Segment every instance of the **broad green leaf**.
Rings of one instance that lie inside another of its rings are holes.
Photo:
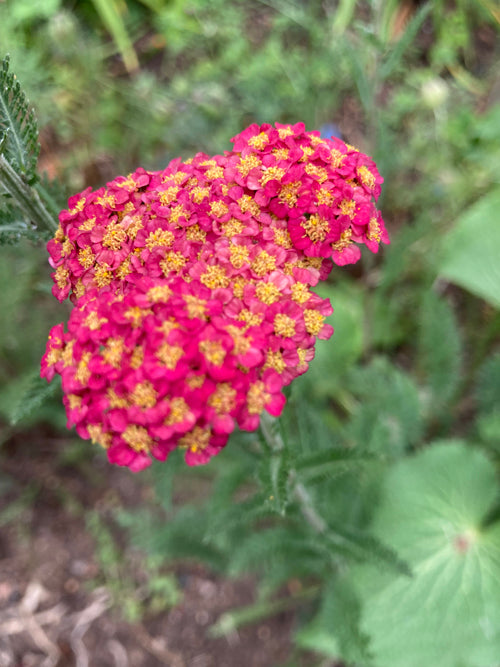
[[[500,226],[498,222],[498,212],[500,208],[500,188],[497,187],[465,211],[458,219],[455,226],[441,241],[442,255],[438,269],[440,276],[458,285],[483,298],[496,307],[500,307]]]
[[[498,490],[494,469],[482,453],[460,441],[444,441],[435,444],[417,455],[393,466],[386,478],[380,504],[376,511],[373,529],[375,534],[395,549],[411,566],[413,577],[390,576],[371,567],[352,569],[351,578],[363,602],[361,629],[371,637],[370,647],[376,667],[420,667],[424,665],[438,665],[442,667],[484,667],[496,665],[500,654],[500,523],[483,529],[481,523],[496,497]]]

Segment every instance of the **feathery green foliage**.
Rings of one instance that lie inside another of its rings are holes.
[[[9,71],[9,55],[2,60],[0,75],[0,142],[1,148],[0,152],[26,183],[31,184],[36,180],[36,167],[40,147],[38,141],[38,129],[34,111],[25,95],[20,83],[13,72]]]
[[[396,0],[381,3],[257,1],[248,2],[132,0],[108,3],[86,0],[69,12],[58,0],[51,3],[15,3],[11,12],[0,2],[0,33],[28,90],[38,90],[37,110],[47,131],[51,164],[60,175],[61,188],[36,176],[37,141],[34,115],[6,60],[3,65],[1,133],[6,174],[32,207],[17,206],[13,194],[0,197],[0,243],[43,238],[37,196],[53,222],[67,195],[139,166],[163,167],[171,158],[201,150],[216,154],[229,147],[228,138],[252,122],[305,122],[308,129],[319,129],[324,122],[337,122],[346,140],[374,156],[385,180],[381,206],[391,234],[391,246],[351,270],[335,268],[320,295],[332,299],[335,334],[331,341],[318,341],[316,357],[306,375],[295,381],[280,423],[266,422],[261,436],[236,433],[226,450],[204,469],[186,470],[179,451],[143,475],[154,486],[157,501],[119,515],[133,542],[157,559],[200,562],[224,576],[254,573],[260,579],[257,604],[220,618],[213,635],[284,609],[298,608],[296,646],[357,667],[407,667],[425,664],[449,667],[484,667],[497,658],[500,617],[497,466],[500,455],[498,332],[498,180],[500,108],[489,93],[496,85],[491,46],[498,16],[489,2],[423,3],[417,11]],[[9,429],[22,429],[22,420],[46,419],[50,386],[31,380],[53,312],[43,299],[51,283],[39,276],[31,247],[9,248],[1,267],[0,413]],[[109,570],[120,572],[121,549],[114,548],[111,532],[104,540],[104,521],[89,521],[89,529],[98,540],[98,557]],[[436,433],[462,442],[428,442]]]
[[[54,214],[49,211],[34,186],[38,179],[36,171],[37,161],[40,147],[38,141],[38,130],[34,112],[14,74],[9,71],[9,57],[5,56],[0,73],[0,194],[2,200],[0,204],[0,224],[5,220],[6,229],[0,231],[0,241],[7,242],[16,240],[22,236],[26,236],[35,229],[39,230],[39,237],[43,237],[44,232],[53,231],[58,227]],[[19,224],[20,215],[24,225]],[[7,213],[11,216],[8,220]]]

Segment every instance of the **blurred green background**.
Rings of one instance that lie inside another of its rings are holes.
[[[363,2],[324,0],[107,0],[63,1],[6,0],[0,3],[0,45],[37,112],[42,150],[38,168],[59,184],[62,207],[65,196],[141,167],[162,169],[171,159],[201,151],[217,154],[231,147],[229,139],[252,122],[305,122],[308,131],[334,124],[345,140],[374,157],[385,180],[380,206],[393,243],[376,256],[366,253],[359,266],[335,270],[320,291],[333,302],[334,339],[317,345],[317,362],[294,384],[291,400],[302,422],[287,421],[295,464],[314,485],[313,500],[333,523],[343,524],[350,536],[368,527],[403,554],[415,535],[392,536],[388,494],[423,467],[412,499],[425,495],[425,466],[449,468],[458,481],[453,488],[470,489],[461,472],[497,470],[500,456],[500,222],[500,74],[498,32],[500,12],[492,0],[369,0]],[[269,568],[268,592],[291,576],[319,576],[326,592],[314,618],[297,636],[298,645],[361,664],[368,664],[362,636],[332,636],[327,625],[343,611],[331,601],[341,599],[370,636],[377,666],[392,667],[432,664],[489,667],[500,652],[500,628],[495,629],[490,652],[481,645],[465,652],[460,641],[453,652],[429,639],[430,649],[402,662],[395,647],[405,632],[388,649],[381,637],[393,621],[379,622],[376,611],[394,606],[368,587],[360,592],[350,579],[337,579],[338,567],[296,565],[306,554],[295,554],[283,531],[253,544],[244,541],[260,516],[249,511],[239,533],[214,520],[203,547],[180,537],[183,528],[195,535],[211,518],[183,503],[179,515],[167,498],[172,481],[155,467],[148,480],[158,486],[168,521],[159,553],[175,556],[191,554],[233,573],[250,571],[256,560],[243,556],[245,549],[265,564],[284,543],[291,557],[282,570]],[[21,421],[49,328],[69,312],[51,297],[44,246],[24,240],[2,248],[0,306],[0,413],[5,456],[12,456],[12,440],[42,424],[65,439],[53,464],[88,465],[87,446],[65,435],[63,409],[56,400],[42,403]],[[239,452],[236,440],[206,471],[189,471],[190,479],[216,478],[211,507],[215,516],[250,473],[276,501],[269,509],[281,517],[290,500],[281,501],[271,474],[252,470],[255,460]],[[498,513],[498,484],[470,520],[476,527],[494,525]],[[376,460],[363,472],[331,454],[331,447]],[[471,591],[500,552],[497,534],[486,549],[489,556],[469,580]],[[415,591],[397,593],[410,602],[401,614],[415,615],[423,582],[417,581]],[[439,458],[443,438],[449,442],[449,465]],[[500,614],[500,593],[483,603]],[[127,515],[119,520],[134,533],[134,517]],[[466,506],[468,495],[457,493],[456,506]],[[466,618],[458,602],[456,616]],[[147,546],[143,524],[140,541]]]

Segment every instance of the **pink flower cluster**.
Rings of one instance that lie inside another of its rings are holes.
[[[262,410],[279,416],[286,400],[281,389],[309,368],[316,338],[328,338],[334,330],[324,320],[333,311],[328,300],[321,299],[310,289],[329,274],[333,262],[340,265],[356,262],[360,256],[359,243],[376,253],[379,243],[389,241],[381,216],[374,206],[382,180],[370,158],[340,141],[323,139],[299,125],[252,125],[234,139],[234,150],[212,158],[200,153],[188,161],[173,160],[164,171],[150,172],[140,169],[126,178],[120,177],[94,192],[89,189],[69,199],[69,209],[60,213],[60,227],[48,245],[54,280],[53,294],[61,301],[69,295],[74,304],[66,333],[61,323],[52,329],[42,364],[42,375],[50,381],[56,372],[61,375],[69,426],[76,425],[77,433],[106,447],[110,461],[139,470],[150,464],[150,455],[163,461],[174,447],[184,447],[188,464],[204,463],[224,446],[236,425],[245,430],[257,429]]]

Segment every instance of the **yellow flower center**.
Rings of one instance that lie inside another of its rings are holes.
[[[133,449],[138,452],[145,451],[149,451],[150,447],[152,446],[153,442],[146,429],[143,427],[136,425],[129,425],[122,434],[123,440]]]
[[[247,396],[247,409],[250,414],[260,414],[263,410],[270,399],[270,395],[266,391],[264,382],[259,381],[250,385]]]
[[[323,327],[324,321],[324,317],[317,311],[313,309],[305,309],[304,314],[304,319],[307,332],[312,335],[318,335]]]
[[[258,299],[262,302],[268,305],[273,303],[279,299],[281,295],[280,290],[273,283],[269,282],[261,282],[256,282],[256,294]]]
[[[204,355],[208,362],[216,366],[221,366],[223,363],[226,356],[226,352],[222,345],[219,341],[206,340],[199,342],[199,349],[203,355]]]
[[[167,277],[173,272],[177,273],[183,268],[187,261],[187,258],[183,256],[180,252],[175,252],[171,251],[166,254],[164,259],[160,260],[160,267],[164,275]]]
[[[266,147],[269,142],[269,137],[265,132],[261,132],[261,133],[249,139],[248,144],[257,150],[262,150]]]
[[[149,381],[145,381],[136,385],[133,391],[130,395],[130,399],[131,403],[142,408],[151,408],[155,406],[157,401],[157,393]]]
[[[170,407],[170,412],[165,422],[166,425],[171,425],[180,423],[184,421],[190,412],[189,408],[185,400],[181,397],[176,397],[171,400],[169,407]]]
[[[247,247],[243,245],[231,245],[230,250],[230,261],[234,268],[239,269],[245,264],[248,260],[249,251]]]
[[[279,312],[275,317],[273,322],[275,334],[282,337],[287,338],[291,337],[295,335],[295,327],[296,325],[294,320],[285,314]]]
[[[218,414],[227,414],[234,408],[235,404],[236,390],[228,383],[220,383],[213,394],[209,397],[208,402],[209,406],[213,407]]]
[[[316,214],[314,214],[300,223],[309,239],[314,243],[324,241],[330,228],[330,224],[329,221]]]
[[[115,368],[119,368],[121,366],[124,348],[125,347],[123,339],[119,338],[107,338],[106,345],[102,353],[102,356],[105,363],[109,364]]]
[[[208,266],[206,271],[200,276],[200,281],[205,285],[211,289],[221,288],[225,288],[229,286],[230,281],[226,274],[225,269],[221,266],[214,265],[212,266]]]
[[[252,270],[260,277],[262,277],[266,274],[272,272],[276,267],[276,259],[273,255],[269,255],[266,251],[261,251],[259,255],[255,258],[251,265]]]
[[[173,233],[167,230],[157,229],[150,233],[145,243],[147,248],[150,250],[157,247],[171,247],[175,239],[175,237]]]
[[[187,449],[194,453],[204,450],[209,445],[211,434],[211,430],[208,428],[203,428],[197,425],[193,430],[185,435],[179,440],[178,445],[180,448]]]
[[[103,245],[115,251],[120,249],[122,245],[127,239],[127,234],[123,228],[117,223],[112,222],[108,226],[105,234],[102,241]]]
[[[159,360],[163,364],[170,370],[175,369],[179,360],[183,355],[183,350],[180,346],[172,345],[167,343],[163,343],[156,352],[155,355]]]
[[[240,161],[236,168],[242,176],[247,176],[252,169],[260,167],[262,163],[259,157],[252,153],[245,157],[240,159]]]

